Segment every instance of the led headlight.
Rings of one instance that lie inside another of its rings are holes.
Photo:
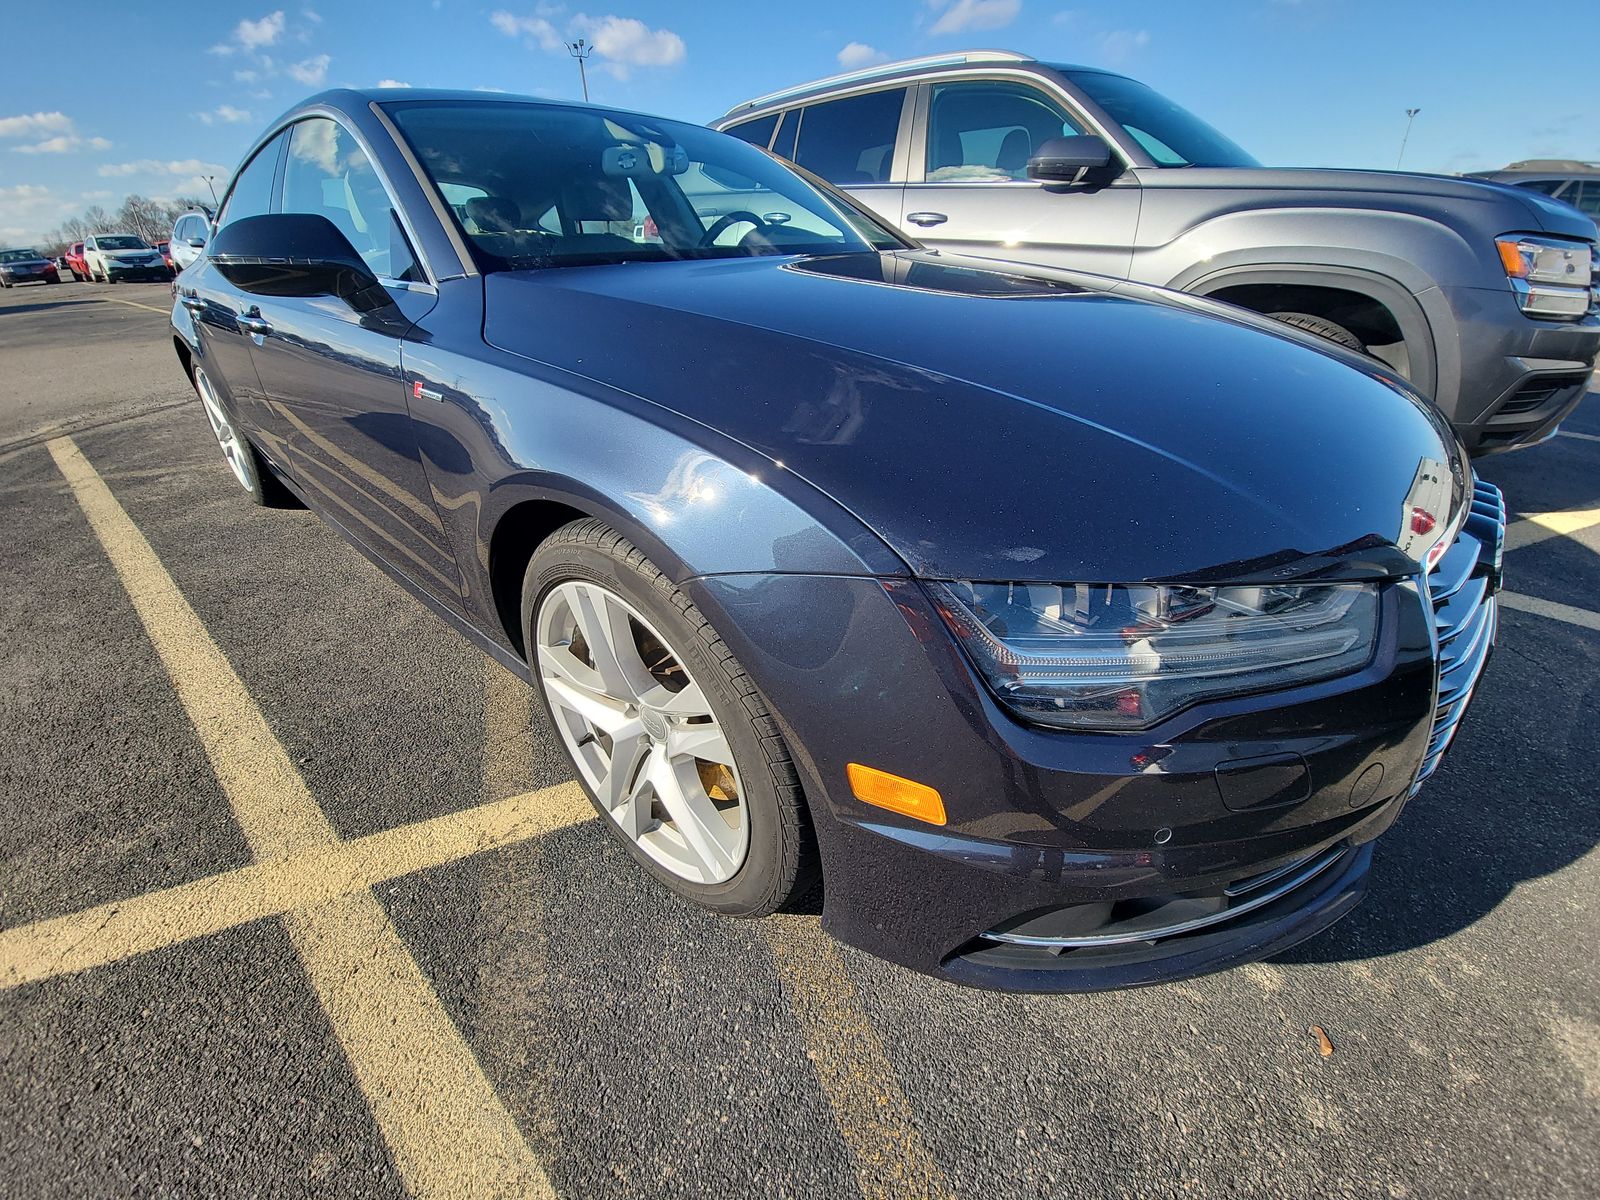
[[[1199,701],[1287,687],[1354,672],[1371,660],[1378,629],[1377,587],[1359,584],[1207,587],[1091,584],[1061,585],[956,581],[930,585],[942,616],[1003,703],[1026,721],[1069,728],[1113,730],[1147,727]]]
[[[1589,293],[1592,264],[1592,247],[1584,242],[1527,236],[1498,238],[1497,246],[1502,265],[1524,311],[1530,315],[1549,317],[1579,317],[1587,313],[1591,300]]]

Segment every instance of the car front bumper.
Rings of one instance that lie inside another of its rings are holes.
[[[1150,984],[1204,973],[1282,951],[1349,912],[1365,892],[1371,842],[1391,825],[1452,736],[1491,648],[1501,518],[1485,518],[1458,542],[1450,571],[1470,560],[1472,587],[1455,589],[1438,610],[1418,579],[1385,586],[1379,650],[1370,666],[1351,676],[1282,692],[1200,705],[1140,734],[1077,734],[1024,726],[1002,711],[966,663],[919,584],[909,580],[803,576],[717,576],[687,584],[771,703],[804,781],[825,872],[824,925],[834,936],[895,962],[961,982],[1009,990],[1082,991]],[[852,761],[934,786],[945,800],[946,824],[924,824],[859,802],[845,780]],[[1441,696],[1440,659],[1454,666],[1448,705]],[[1489,622],[1462,625],[1468,607]],[[1457,627],[1472,640],[1448,648]],[[1106,944],[1077,944],[1110,933]]]
[[[1480,455],[1531,446],[1548,439],[1588,392],[1600,344],[1600,311],[1594,310],[1577,322],[1527,318],[1508,289],[1451,288],[1441,290],[1459,331],[1459,397],[1454,411],[1447,413],[1470,453]]]
[[[172,278],[173,272],[163,263],[129,265],[108,262],[103,270],[109,278],[122,279],[139,279],[164,281]]]
[[[56,282],[60,279],[56,268],[40,268],[36,270],[18,271],[8,270],[0,274],[6,281],[12,284],[18,284],[32,282]]]

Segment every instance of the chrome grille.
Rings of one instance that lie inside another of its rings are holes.
[[[1494,594],[1498,590],[1506,517],[1504,501],[1498,487],[1476,480],[1470,513],[1456,540],[1428,575],[1427,582],[1436,626],[1438,650],[1438,692],[1432,730],[1426,752],[1410,791],[1412,795],[1437,768],[1457,731],[1494,644],[1498,619]]]

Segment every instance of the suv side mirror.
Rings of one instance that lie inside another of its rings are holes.
[[[245,217],[228,224],[212,238],[209,259],[225,279],[243,291],[262,296],[296,297],[335,296],[359,312],[370,312],[393,304],[391,298],[342,232],[328,218],[316,214],[280,213]]]
[[[1080,183],[1090,171],[1107,168],[1112,162],[1111,148],[1102,138],[1092,135],[1080,135],[1048,139],[1039,146],[1027,163],[1028,178],[1045,182]]]

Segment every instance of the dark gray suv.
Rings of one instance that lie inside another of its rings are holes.
[[[1573,207],[1525,188],[1453,177],[1340,170],[1267,168],[1192,114],[1138,81],[1103,70],[1047,64],[1006,51],[974,51],[870,68],[750,100],[712,123],[830,180],[929,247],[1082,270],[1188,292],[1238,304],[1384,361],[1438,403],[1475,454],[1532,444],[1549,437],[1586,392],[1600,341],[1594,254],[1596,223]]]

